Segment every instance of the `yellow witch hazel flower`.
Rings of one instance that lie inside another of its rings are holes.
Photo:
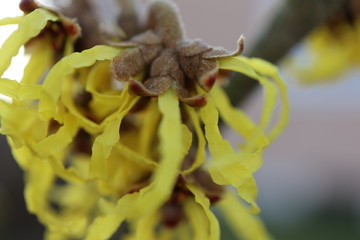
[[[80,30],[75,21],[43,7],[32,1],[22,1],[23,16],[1,20],[0,25],[17,24],[18,28],[5,42],[0,50],[0,76],[4,73],[22,45],[31,57],[24,71],[23,79],[0,79],[0,93],[11,98],[11,101],[0,101],[1,133],[7,136],[15,158],[25,173],[25,197],[28,208],[46,228],[45,239],[85,239],[89,240],[116,239],[220,239],[220,227],[212,208],[216,207],[240,239],[270,239],[262,222],[256,215],[259,211],[256,201],[257,189],[253,174],[261,167],[263,151],[280,133],[286,125],[288,112],[286,87],[275,66],[260,59],[250,59],[239,55],[243,48],[243,39],[238,40],[238,49],[232,53],[220,48],[211,47],[200,40],[190,40],[185,37],[175,5],[168,1],[153,1],[149,4],[147,21],[138,33],[122,41],[100,45],[78,52],[73,52]],[[258,125],[243,112],[232,106],[218,80],[224,69],[239,72],[258,81],[264,87],[264,108]],[[245,140],[234,149],[229,142],[222,137],[219,127],[219,117]],[[272,125],[276,105],[280,105],[280,113],[277,121]]]
[[[296,52],[285,62],[291,71],[297,75],[302,83],[307,84],[311,84],[328,80],[340,74],[351,67],[358,66],[360,62],[360,0],[353,0],[348,2],[344,9],[333,16],[322,26],[313,31],[305,40],[304,45],[301,52]]]

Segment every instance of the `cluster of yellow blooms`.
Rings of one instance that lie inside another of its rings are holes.
[[[91,240],[108,239],[121,229],[121,239],[171,239],[176,235],[183,239],[220,239],[219,222],[210,207],[217,207],[237,235],[246,239],[269,239],[268,235],[260,219],[255,214],[260,211],[256,204],[257,188],[253,175],[261,166],[263,151],[282,131],[287,122],[288,106],[285,85],[274,66],[262,60],[237,56],[241,50],[233,54],[225,53],[223,49],[211,48],[199,41],[173,44],[173,40],[181,38],[176,32],[165,32],[156,26],[149,31],[117,46],[99,45],[80,52],[73,52],[73,46],[79,31],[76,23],[52,11],[42,8],[37,8],[22,16],[0,20],[0,25],[17,24],[18,28],[5,42],[0,50],[0,77],[10,65],[12,58],[16,56],[21,46],[25,46],[30,59],[24,70],[23,79],[12,79],[0,78],[0,94],[10,97],[12,101],[0,101],[1,134],[6,135],[16,160],[25,173],[25,197],[28,208],[46,228],[45,239],[86,239]],[[231,105],[224,91],[216,80],[218,70],[230,70],[239,72],[259,81],[264,90],[264,108],[258,125],[244,113]],[[221,136],[218,123],[219,117],[245,140],[235,149]],[[177,21],[172,5],[165,1],[153,1],[151,8],[158,8],[153,19],[163,10],[163,15]],[[272,125],[276,105],[280,105],[278,120]],[[190,67],[196,63],[196,73]],[[125,81],[121,85],[117,80]]]
[[[299,77],[300,82],[306,84],[311,84],[330,80],[352,67],[360,65],[360,49],[359,45],[360,39],[360,19],[359,15],[360,9],[351,9],[356,13],[350,13],[348,14],[355,14],[349,20],[340,14],[340,16],[335,16],[334,20],[330,21],[326,24],[317,28],[305,39],[302,51],[300,54],[296,53],[286,61],[287,66],[295,75]],[[355,3],[357,0],[353,0]]]

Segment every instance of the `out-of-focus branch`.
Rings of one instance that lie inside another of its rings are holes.
[[[350,0],[288,0],[285,3],[272,20],[269,26],[255,46],[250,52],[249,56],[262,58],[273,63],[277,63],[280,59],[286,55],[289,50],[299,42],[317,26],[321,25],[334,14],[346,5]],[[230,80],[225,89],[229,96],[231,101],[234,105],[241,103],[255,88],[258,85],[257,82],[242,75],[235,73],[230,78]]]

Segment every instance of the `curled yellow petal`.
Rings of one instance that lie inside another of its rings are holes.
[[[236,189],[240,197],[251,205],[251,212],[254,214],[258,214],[260,211],[260,209],[256,202],[258,191],[257,185],[255,180],[253,177],[248,179],[245,182],[238,187]]]
[[[19,24],[18,29],[14,31],[4,43],[0,49],[0,77],[9,66],[11,62],[12,57],[14,57],[18,52],[21,46],[22,46],[33,37],[37,36],[40,32],[46,25],[48,21],[54,21],[58,20],[58,17],[52,13],[46,10],[42,9],[37,9],[25,16],[23,18]]]
[[[231,146],[229,142],[222,138],[218,125],[219,114],[212,99],[208,97],[208,102],[199,112],[201,119],[205,125],[205,134],[211,154],[214,161],[219,162],[224,161],[224,159],[230,159],[228,158],[234,159],[235,153]]]
[[[11,104],[1,101],[0,100],[0,105],[1,127],[0,132],[5,135],[11,138],[12,140],[13,147],[18,148],[24,145],[28,145],[42,140],[46,136],[47,130],[47,124],[43,122],[39,119],[35,109],[29,108],[25,106]]]
[[[114,210],[103,215],[97,216],[89,227],[87,234],[85,238],[87,240],[102,240],[109,239],[116,230],[125,219],[128,214],[134,209],[136,201],[138,201],[139,197],[139,193],[132,194],[128,194],[121,198],[118,202]]]
[[[183,143],[182,142],[183,150],[183,157],[188,153],[190,146],[191,148],[192,140],[192,133],[185,124],[181,124],[182,131]]]
[[[149,169],[154,170],[158,164],[153,160],[148,158],[133,150],[123,144],[119,142],[117,143],[116,143],[114,147],[118,149],[120,151],[120,155],[127,159],[132,160],[130,161],[135,161],[139,164]]]
[[[208,97],[208,102],[206,106],[201,109],[200,114],[201,118],[205,125],[205,135],[208,142],[209,149],[213,159],[213,161],[209,162],[208,167],[211,177],[217,184],[224,185],[233,185],[236,189],[241,188],[242,185],[254,177],[251,175],[259,168],[262,162],[259,156],[261,151],[254,153],[238,153],[234,151],[229,142],[223,139],[218,128],[218,120],[219,116],[212,99]],[[254,211],[258,211],[258,208],[255,202],[255,198],[251,198],[248,196],[252,196],[256,197],[257,189],[255,185],[255,188],[246,188],[238,192],[243,196],[245,200],[252,204]]]
[[[250,64],[243,60],[245,58],[235,57],[225,58],[218,61],[221,69],[225,69],[239,72],[244,74],[258,81],[264,88],[264,105],[262,114],[260,122],[261,127],[265,130],[268,126],[270,122],[273,111],[275,106],[277,95],[276,89],[273,84],[269,80],[262,76],[258,74]]]
[[[212,99],[209,97],[207,105],[200,110],[200,116],[205,126],[205,134],[208,144],[209,149],[213,160],[209,165],[209,169],[210,173],[217,170],[214,169],[221,167],[225,167],[227,165],[236,164],[240,167],[242,163],[239,159],[243,159],[247,155],[241,155],[235,152],[230,143],[226,140],[222,138],[219,128],[218,124],[218,120],[219,116]],[[243,175],[242,180],[235,181],[240,183],[246,179],[250,175],[248,173],[247,176]],[[247,171],[243,165],[243,173],[246,173]],[[219,184],[229,184],[227,183],[220,183],[221,181],[219,178]]]
[[[192,200],[190,200],[185,203],[185,212],[187,217],[193,233],[193,238],[191,239],[198,240],[208,239],[209,231],[209,223],[207,217],[204,212],[201,206]]]
[[[87,224],[87,220],[84,216],[68,215],[59,215],[52,211],[48,201],[48,196],[52,186],[55,176],[53,171],[47,161],[43,161],[39,159],[32,164],[26,176],[27,182],[25,189],[25,198],[29,212],[36,214],[40,222],[44,224],[48,229],[51,235],[59,235],[80,237],[84,232]]]
[[[146,215],[139,220],[136,225],[136,232],[135,232],[137,240],[155,240],[157,239],[155,233],[156,228],[158,221],[158,215],[157,213],[153,213],[149,215]]]
[[[178,176],[183,158],[183,151],[184,147],[182,145],[183,141],[179,103],[178,98],[172,90],[169,90],[158,97],[158,104],[162,117],[159,129],[160,147],[160,160],[157,168],[152,177],[152,183],[148,186],[140,191],[140,198],[133,210],[131,215],[135,216],[141,213],[148,213],[154,211],[162,205],[167,200],[173,189],[173,187]]]
[[[110,61],[101,61],[96,64],[90,71],[86,82],[85,89],[92,94],[92,100],[90,103],[90,108],[95,114],[101,118],[104,117],[115,110],[120,106],[122,100],[120,95],[114,90],[110,91],[112,86],[111,86],[111,72],[109,71],[110,67]]]
[[[0,78],[0,93],[13,99],[20,100],[28,100],[35,99],[39,98],[41,90],[41,85],[19,84],[17,81],[4,78]]]
[[[23,78],[21,80],[21,84],[34,84],[39,83],[43,76],[46,71],[53,65],[54,61],[54,57],[55,53],[54,54],[53,48],[49,39],[44,39],[44,41],[38,42],[35,46],[35,42],[31,47],[31,55],[29,61],[24,70]]]
[[[61,91],[63,82],[60,80],[66,79],[66,77],[70,75],[77,69],[90,66],[94,64],[98,60],[109,60],[115,57],[119,53],[119,49],[111,47],[98,45],[90,49],[85,50],[80,53],[74,53],[67,56],[63,58],[51,69],[42,86],[43,90],[40,97],[39,102],[39,112],[43,119],[49,119],[55,115],[56,111],[56,107],[55,103],[59,98]]]
[[[57,132],[51,135],[50,135],[41,141],[31,146],[31,147],[36,154],[40,157],[46,158],[47,157],[53,155],[55,155],[62,150],[64,150],[72,141],[77,131],[78,127],[76,123],[70,115],[67,115],[63,126],[60,127]]]
[[[264,106],[262,115],[261,120],[261,127],[265,130],[269,125],[273,117],[274,112],[274,108],[278,97],[277,91],[273,84],[267,77],[271,77],[277,85],[279,89],[280,93],[280,97],[282,102],[282,106],[280,115],[278,120],[275,126],[269,131],[268,136],[270,142],[275,139],[284,128],[287,122],[288,118],[288,101],[287,96],[286,85],[279,75],[277,68],[273,65],[263,60],[257,59],[249,59],[245,57],[240,56],[238,57],[225,58],[218,60],[221,69],[225,69],[239,72],[244,74],[258,81],[264,88]]]
[[[194,162],[191,167],[183,171],[184,175],[190,173],[196,169],[204,163],[206,158],[206,150],[205,145],[206,147],[206,142],[205,138],[203,134],[203,130],[202,130],[200,125],[199,118],[193,108],[186,106],[186,109],[190,117],[192,123],[195,129],[195,132],[197,136],[197,142],[198,146],[197,147],[196,156]]]
[[[211,96],[214,100],[214,102],[223,120],[230,126],[239,134],[244,137],[246,141],[244,147],[243,151],[256,151],[263,148],[268,145],[268,140],[261,129],[242,111],[232,106],[224,91],[217,85],[215,85],[210,93]]]
[[[1,19],[0,20],[0,26],[6,25],[19,24],[23,18],[25,16],[18,16],[16,17],[9,17]]]
[[[117,202],[116,210],[106,215],[97,217],[91,225],[86,240],[96,240],[107,239],[115,232],[117,228],[125,218],[134,218],[152,213],[158,209],[166,200],[169,196],[179,173],[182,159],[182,153],[183,149],[182,144],[182,131],[179,104],[177,96],[170,90],[159,96],[158,101],[159,109],[163,116],[161,122],[159,131],[160,139],[160,148],[161,158],[155,171],[152,178],[152,183],[148,186],[135,193],[125,195]]]
[[[28,170],[28,169],[34,161],[33,154],[29,148],[25,146],[15,149],[13,146],[11,139],[8,139],[9,144],[12,148],[12,153],[14,157],[15,160],[23,170]]]
[[[61,96],[61,101],[70,113],[76,118],[79,123],[79,125],[83,128],[88,132],[93,134],[97,133],[101,131],[101,129],[100,125],[94,122],[88,118],[80,111],[79,110],[75,103],[73,92],[76,85],[74,83],[72,78],[70,77],[69,77],[64,80],[64,83]],[[63,114],[57,114],[57,116],[60,115],[60,116]]]
[[[120,125],[122,120],[125,116],[135,104],[139,98],[132,96],[128,96],[128,101],[124,103],[123,107],[113,116],[113,119],[107,119],[105,122],[105,126],[104,130],[95,140],[92,149],[92,153],[90,165],[89,172],[91,178],[100,178],[105,179],[108,175],[108,169],[107,160],[111,152],[113,146],[119,141],[120,137]]]
[[[181,155],[183,139],[182,134],[182,129],[180,111],[179,102],[175,94],[170,89],[167,92],[159,96],[158,101],[159,109],[162,115],[162,118],[159,129],[160,145],[161,159],[159,168],[156,173],[160,178],[162,174],[160,172],[166,169],[170,171],[174,174],[174,173],[178,173],[179,167],[182,160]]]
[[[138,143],[139,147],[139,151],[142,155],[147,156],[149,157],[152,151],[152,140],[156,134],[156,131],[161,115],[158,109],[156,104],[152,103],[150,103],[149,109],[145,112],[143,118],[142,127],[140,130],[139,140]]]
[[[228,224],[239,238],[239,239],[260,240],[270,240],[271,238],[268,233],[264,225],[260,219],[252,214],[240,201],[233,193],[227,192],[222,200],[217,205],[221,211],[222,214]]]
[[[210,202],[209,200],[202,191],[201,189],[193,185],[187,184],[187,188],[191,191],[195,198],[195,202],[199,204],[202,208],[209,221],[209,230],[208,235],[206,239],[213,240],[218,240],[220,236],[220,229],[218,221],[216,217],[212,212],[210,209]]]
[[[29,212],[34,213],[40,212],[45,214],[48,211],[43,210],[47,205],[45,198],[51,186],[54,177],[53,172],[50,167],[46,162],[38,162],[38,164],[32,164],[31,169],[26,177],[27,183],[25,190],[25,196],[27,207]]]
[[[277,85],[279,89],[281,101],[282,103],[278,121],[276,123],[269,133],[268,137],[272,142],[285,128],[289,118],[289,102],[287,92],[287,86],[284,80],[282,79],[276,66],[268,62],[258,58],[252,58],[244,61],[249,61],[252,67],[261,74],[265,76],[270,76],[274,81]]]

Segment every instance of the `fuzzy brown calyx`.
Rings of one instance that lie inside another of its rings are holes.
[[[199,85],[205,92],[209,92],[217,79],[218,69],[217,59],[239,55],[243,51],[244,43],[242,35],[238,41],[237,48],[234,52],[229,52],[223,48],[215,47],[211,47],[201,40],[191,40],[183,39],[183,32],[180,20],[173,5],[165,1],[154,1],[150,7],[149,20],[148,18],[149,27],[146,31],[133,37],[129,41],[116,44],[116,46],[132,48],[124,51],[112,60],[111,68],[114,76],[118,81],[130,81],[130,90],[134,93],[140,96],[157,96],[163,93],[171,87],[177,95],[180,101],[194,107],[203,107],[206,103],[206,96],[198,92],[196,86]],[[135,76],[146,70],[145,78],[142,82],[134,80]]]
[[[176,7],[171,2],[165,1],[155,1],[150,5],[149,9],[148,24],[148,28],[154,32],[162,39],[163,43],[166,47],[174,47],[177,41],[182,40],[184,36],[182,27],[182,23],[180,18]]]

